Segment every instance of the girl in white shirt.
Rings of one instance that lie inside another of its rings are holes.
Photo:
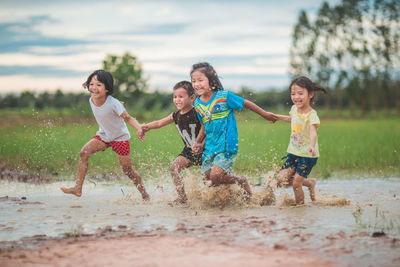
[[[113,78],[111,73],[101,70],[96,70],[89,76],[83,86],[89,90],[91,96],[89,102],[96,120],[99,125],[99,129],[94,137],[87,143],[83,147],[80,152],[78,168],[77,172],[76,185],[70,188],[60,188],[65,194],[72,194],[78,197],[82,196],[82,188],[88,167],[88,161],[90,156],[99,151],[103,151],[109,147],[117,154],[120,164],[124,172],[133,182],[142,196],[143,200],[151,199],[146,191],[140,175],[133,169],[130,153],[130,142],[129,144],[130,135],[126,123],[137,129],[137,135],[140,140],[144,140],[144,135],[140,125],[137,120],[129,115],[122,104],[118,100],[111,96],[113,92]]]

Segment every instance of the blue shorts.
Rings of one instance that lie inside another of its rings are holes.
[[[318,158],[301,157],[289,153],[288,155],[283,158],[287,158],[284,164],[281,169],[285,169],[289,168],[294,169],[296,173],[305,178],[309,175],[312,169],[316,164]]]
[[[201,171],[203,175],[207,171],[211,170],[213,164],[217,165],[218,166],[223,169],[226,173],[230,173],[236,157],[236,154],[235,154],[224,152],[221,153],[210,156],[211,155],[204,155],[203,153]]]

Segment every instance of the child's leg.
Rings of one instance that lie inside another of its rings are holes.
[[[178,156],[171,165],[170,168],[170,172],[172,177],[177,191],[178,197],[174,202],[181,203],[185,203],[187,202],[187,198],[185,192],[183,178],[180,172],[190,166],[190,164],[191,164],[189,160],[182,156]]]
[[[203,176],[203,181],[205,185],[207,181],[211,181],[210,177],[211,169],[210,170],[204,173]]]
[[[295,192],[296,203],[300,204],[304,203],[304,193],[301,187],[303,186],[307,186],[309,190],[310,194],[311,201],[315,201],[315,191],[316,179],[306,179],[306,178],[310,173],[312,169],[315,165],[317,161],[317,158],[305,158],[299,157],[298,160],[298,164],[296,168],[296,173],[293,180],[293,188]]]
[[[99,140],[95,139],[91,139],[89,142],[84,145],[80,152],[78,167],[77,173],[76,184],[74,187],[70,188],[63,188],[65,187],[60,188],[64,193],[68,194],[72,194],[78,197],[80,197],[82,193],[82,188],[85,177],[87,172],[88,166],[88,161],[90,156],[95,153],[101,151],[105,150],[108,146],[103,142]]]
[[[304,179],[303,186],[304,186],[308,187],[310,195],[311,200],[314,202],[316,200],[315,195],[315,188],[316,182],[317,182],[315,178],[307,178],[309,179]]]
[[[214,164],[213,163],[211,170],[209,174],[209,178],[212,182],[213,185],[228,184],[232,184],[236,183],[238,184],[250,195],[252,194],[250,185],[246,177],[244,176],[239,177],[232,174],[230,174],[226,172],[220,167]]]
[[[150,198],[147,192],[146,191],[141,177],[133,168],[130,155],[122,156],[124,155],[118,155],[119,161],[124,173],[132,180],[140,193],[141,193],[143,200],[150,200]]]
[[[293,168],[287,168],[280,170],[277,176],[277,181],[279,186],[283,187],[291,185],[292,181],[292,178],[295,172],[295,169]]]
[[[293,183],[294,197],[295,195],[296,204],[304,204],[304,193],[302,187],[304,184],[305,178],[296,173],[294,176]]]

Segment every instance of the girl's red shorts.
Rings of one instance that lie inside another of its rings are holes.
[[[107,145],[112,147],[112,150],[117,154],[123,156],[129,155],[130,153],[130,144],[129,140],[125,141],[116,141],[106,142],[101,139],[98,135],[95,135],[93,138],[101,141]]]

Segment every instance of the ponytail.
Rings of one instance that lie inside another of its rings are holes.
[[[303,88],[306,88],[309,94],[317,91],[321,91],[325,94],[327,93],[326,89],[317,84],[316,84],[310,80],[310,79],[304,76],[302,76],[295,78],[291,83],[288,90],[291,90],[292,86],[295,84]],[[314,95],[311,99],[311,101],[313,101],[315,96],[315,93]]]

